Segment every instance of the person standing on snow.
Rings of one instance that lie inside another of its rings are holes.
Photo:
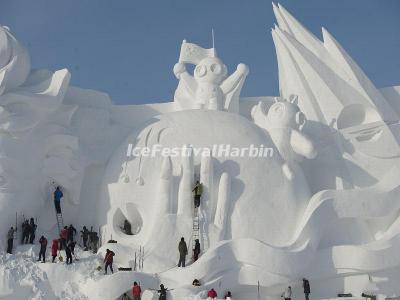
[[[34,243],[35,235],[37,227],[37,226],[34,222],[34,218],[31,218],[30,221],[29,226],[30,226],[29,230],[30,228],[29,237],[30,235],[29,239],[29,241],[32,245]]]
[[[81,232],[80,230],[81,234],[81,235],[83,242],[84,251],[87,251],[88,249],[87,240],[88,242],[89,234],[89,230],[85,227],[87,226],[83,226],[83,228]]]
[[[53,264],[55,261],[56,256],[57,258],[58,246],[58,240],[56,239],[55,238],[52,242],[51,248],[52,262]]]
[[[46,250],[48,242],[46,238],[42,235],[40,239],[39,238],[40,248],[38,261],[40,261],[42,257],[42,261],[44,264],[45,262]]]
[[[305,297],[306,300],[309,300],[309,294],[311,293],[310,289],[310,285],[308,280],[305,278],[303,278],[303,286]]]
[[[132,290],[133,300],[141,300],[141,291],[142,293],[141,289],[140,284],[139,286],[135,280]]]
[[[28,220],[25,220],[23,224],[22,225],[22,239],[21,244],[27,244],[29,240],[29,236],[31,231],[30,225]]]
[[[128,297],[127,293],[124,293],[122,297],[121,296],[121,300],[131,300],[129,296]]]
[[[61,214],[61,204],[60,206],[61,199],[63,196],[63,194],[60,188],[60,186],[57,186],[55,191],[54,194],[54,201],[56,212],[57,214]]]
[[[68,264],[72,264],[72,252],[70,247],[69,246],[69,245],[65,247],[66,258],[66,262],[67,266]]]
[[[195,185],[192,191],[194,194],[194,204],[195,208],[198,208],[200,205],[201,196],[202,192],[202,184],[197,180]]]
[[[68,228],[68,238],[67,242],[74,241],[74,236],[77,232],[77,231],[73,226],[71,223],[70,226]]]
[[[282,295],[282,297],[286,300],[291,300],[292,293],[291,286],[288,286],[285,291]]]
[[[168,288],[165,288],[163,284],[160,284],[160,288],[157,292],[160,294],[159,299],[160,300],[166,300],[167,298],[167,294]]]
[[[13,227],[11,227],[8,232],[7,235],[7,253],[12,254],[13,245],[14,235],[15,231]]]
[[[212,289],[208,291],[207,297],[211,299],[215,299],[217,298],[217,294],[215,290],[212,288]]]
[[[60,250],[62,250],[67,247],[68,233],[68,227],[66,226],[61,230],[60,235],[61,241],[61,245]]]
[[[178,267],[185,267],[185,264],[186,256],[188,253],[187,245],[184,239],[184,237],[182,237],[180,242],[179,243],[178,249],[179,251],[180,257],[178,265]]]
[[[196,239],[195,242],[195,246],[193,252],[193,259],[195,263],[198,259],[199,255],[201,251],[200,246],[201,248],[200,243],[198,239]]]
[[[105,265],[105,275],[107,275],[107,271],[108,267],[109,267],[113,275],[113,268],[112,266],[113,262],[113,258],[115,254],[114,252],[108,249],[107,248],[104,261]]]

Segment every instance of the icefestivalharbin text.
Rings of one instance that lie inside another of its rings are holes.
[[[188,157],[192,155],[197,156],[227,157],[272,157],[274,153],[274,149],[271,147],[264,147],[264,145],[256,146],[252,143],[247,147],[237,147],[227,144],[220,144],[209,147],[193,147],[193,145],[183,145],[180,147],[164,147],[160,144],[156,144],[149,147],[136,147],[132,144],[128,144],[127,157],[155,157],[160,155],[163,157]]]

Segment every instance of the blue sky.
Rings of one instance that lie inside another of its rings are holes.
[[[67,68],[72,72],[72,85],[108,92],[116,104],[134,104],[167,101],[172,99],[177,84],[172,69],[178,58],[182,38],[206,47],[211,47],[211,28],[215,29],[218,54],[232,72],[240,61],[250,66],[250,73],[242,92],[244,96],[278,95],[278,77],[275,51],[270,31],[275,21],[270,1],[258,0],[102,0],[82,0],[0,0],[0,23],[9,26],[19,40],[30,50],[33,68],[47,68],[52,70]],[[378,87],[400,85],[400,0],[281,0],[282,4],[304,25],[321,38],[320,26],[327,28],[358,63]]]

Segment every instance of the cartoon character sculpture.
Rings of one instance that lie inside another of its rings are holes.
[[[289,180],[293,179],[294,172],[293,174],[294,164],[303,157],[310,159],[314,159],[317,153],[311,140],[300,131],[306,120],[304,114],[302,113],[297,105],[297,96],[291,95],[290,100],[275,98],[275,102],[267,111],[265,102],[259,102],[259,104],[253,107],[251,114],[253,119],[258,126],[267,130],[280,154],[285,161],[284,165],[282,167],[284,173]]]
[[[179,81],[178,87],[175,93],[174,100],[180,110],[191,109],[199,109],[222,110],[239,113],[239,94],[248,72],[248,67],[244,64],[239,64],[236,71],[227,78],[227,68],[223,63],[216,55],[215,48],[207,49],[202,48],[192,43],[188,43],[184,40],[182,44],[179,62],[175,65],[173,70],[175,75]],[[194,76],[190,75],[186,69],[185,63],[195,64]]]

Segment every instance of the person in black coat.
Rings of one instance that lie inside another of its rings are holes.
[[[306,300],[309,300],[309,294],[311,293],[310,289],[310,285],[308,280],[305,278],[303,278],[303,286],[305,297]]]
[[[200,247],[201,249],[200,243],[198,239],[196,239],[195,242],[195,246],[193,252],[193,258],[194,262],[198,260],[199,255],[201,251]]]
[[[81,232],[80,230],[83,242],[84,251],[87,251],[88,250],[88,246],[87,244],[89,236],[89,230],[85,227],[87,226],[83,226],[83,228]]]
[[[65,247],[66,259],[66,264],[69,265],[67,264],[72,264],[72,252],[69,246],[67,246]]]
[[[34,218],[31,218],[30,220],[29,227],[30,225],[29,230],[30,228],[29,237],[30,235],[29,239],[29,241],[32,245],[34,243],[35,235],[37,227],[37,226],[34,222]]]
[[[160,293],[159,300],[166,300],[167,298],[167,292],[168,288],[165,288],[163,284],[160,284],[160,289],[158,291],[159,295]]]
[[[21,244],[27,244],[29,240],[29,236],[31,231],[30,225],[28,220],[25,220],[23,224],[22,225],[22,239]]]
[[[73,226],[71,223],[70,226],[68,228],[68,241],[66,242],[70,242],[74,241],[74,237],[77,232],[77,231]]]

